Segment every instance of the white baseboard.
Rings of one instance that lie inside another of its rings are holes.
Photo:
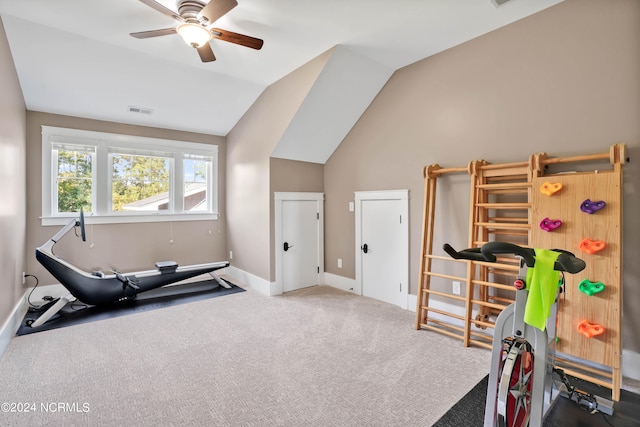
[[[15,334],[19,327],[28,309],[28,305],[24,296],[16,304],[10,315],[0,329],[0,356],[4,353],[11,339]]]
[[[351,292],[355,293],[359,295],[356,288],[357,288],[355,279],[348,278],[341,276],[325,272],[323,282],[327,285],[344,291]]]
[[[622,373],[624,377],[631,379],[640,381],[640,353],[629,350],[622,350]]]
[[[278,286],[274,282],[270,282],[264,279],[233,266],[228,266],[225,270],[224,274],[236,280],[241,284],[248,286],[260,293],[267,296],[281,295],[283,290],[277,290]]]
[[[413,312],[416,313],[417,305],[417,295],[409,294],[408,293],[407,300],[407,304],[408,310]]]

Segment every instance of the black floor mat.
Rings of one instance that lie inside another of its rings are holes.
[[[552,407],[543,422],[543,427],[602,427],[640,427],[640,395],[621,389],[621,400],[614,403],[613,417],[600,412],[593,414],[579,408],[577,404],[565,398],[559,398]],[[435,427],[483,427],[486,393],[488,382],[488,375],[482,380],[434,424]],[[570,381],[572,385],[580,389],[608,398],[610,397],[610,391],[582,380],[571,377]]]
[[[173,286],[168,286],[148,291],[138,295],[136,299],[127,301],[97,306],[88,306],[79,302],[69,304],[55,316],[44,324],[35,328],[28,326],[27,322],[37,319],[44,311],[31,311],[27,312],[16,334],[18,336],[85,323],[127,315],[186,303],[208,299],[245,291],[243,289],[230,283],[231,288],[222,287],[214,280],[203,281]]]

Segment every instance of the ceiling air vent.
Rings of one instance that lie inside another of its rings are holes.
[[[138,113],[147,115],[151,115],[153,111],[153,110],[148,108],[144,108],[132,106],[128,106],[128,111],[134,113]]]
[[[491,0],[491,4],[492,3],[497,7],[509,2],[511,0]]]

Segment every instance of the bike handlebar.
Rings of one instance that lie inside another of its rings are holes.
[[[496,262],[497,259],[496,254],[513,254],[522,258],[528,267],[533,267],[535,264],[535,250],[530,248],[526,248],[515,244],[503,242],[489,242],[478,248],[469,248],[458,252],[448,244],[443,244],[443,250],[454,259],[463,259],[488,262]],[[582,259],[575,257],[572,253],[563,250],[553,249],[553,251],[561,253],[556,261],[554,268],[556,270],[573,274],[580,272],[586,267],[586,263]]]

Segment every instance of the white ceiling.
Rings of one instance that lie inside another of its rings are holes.
[[[395,70],[556,4],[563,0],[512,0],[498,7],[488,0],[238,0],[239,5],[216,22],[217,27],[264,39],[264,47],[259,51],[217,40],[211,42],[218,61],[203,64],[195,51],[175,35],[142,40],[129,37],[130,32],[173,27],[177,22],[136,0],[0,0],[0,10],[28,110],[219,135],[226,135],[266,87],[334,46],[345,46],[355,54],[388,69]],[[150,115],[130,113],[129,106],[153,109]],[[168,7],[175,9],[173,0],[160,0]]]

